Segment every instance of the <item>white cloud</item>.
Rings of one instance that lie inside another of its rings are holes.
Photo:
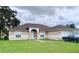
[[[12,9],[17,11],[18,13],[17,14],[17,18],[19,18],[20,19],[22,23],[20,24],[29,23],[27,22],[32,23],[39,23],[51,26],[60,25],[64,25],[72,23],[74,23],[76,26],[77,27],[79,28],[79,7],[71,7],[73,8],[69,7],[64,6],[66,7],[42,7],[36,6],[38,7],[27,6],[29,7],[25,6],[26,7],[22,6],[24,7],[20,6],[22,7],[11,7]]]
[[[28,21],[32,21],[36,19],[34,19],[34,15],[32,15],[32,13],[28,10],[18,8],[14,7],[10,7],[11,9],[17,11],[17,16],[16,16],[19,20],[20,18],[21,24],[27,23]]]

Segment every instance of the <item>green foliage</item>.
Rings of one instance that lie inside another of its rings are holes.
[[[6,38],[0,38],[0,40],[9,40],[8,37]]]
[[[8,29],[11,28],[18,26],[20,23],[20,21],[16,18],[17,12],[12,10],[11,10],[9,6],[0,6],[0,33],[1,31],[8,35]]]
[[[75,24],[69,24],[65,26],[72,28],[75,28]]]

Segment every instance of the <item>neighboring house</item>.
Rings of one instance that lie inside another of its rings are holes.
[[[9,30],[9,40],[22,40],[35,39],[53,39],[57,40],[62,39],[63,36],[67,36],[71,34],[76,30],[74,29],[72,29],[65,26],[60,25],[52,27],[49,27],[45,25],[40,24],[26,23],[28,24],[21,25],[17,27],[13,28]]]

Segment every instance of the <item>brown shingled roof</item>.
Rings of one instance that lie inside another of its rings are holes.
[[[43,29],[50,28],[48,26],[40,24],[35,24],[31,23],[27,23],[23,25],[21,25],[19,26],[11,29],[9,29],[13,31],[14,30],[18,30],[16,29],[21,30],[26,30],[26,28],[38,28],[42,30]]]
[[[23,25],[20,25],[20,26],[10,29],[10,31],[21,30],[23,31],[24,30],[25,32],[26,28],[39,28],[40,31],[53,31],[66,30],[74,30],[70,28],[62,25],[58,25],[53,27],[49,27],[45,25],[39,24],[27,23]]]
[[[51,27],[51,30],[57,31],[58,30],[74,30],[74,29],[61,25],[56,25],[58,26]]]

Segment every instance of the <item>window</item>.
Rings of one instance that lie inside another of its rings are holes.
[[[44,37],[44,35],[41,35],[41,37]]]
[[[16,35],[16,38],[21,38],[21,35]]]
[[[41,39],[45,38],[45,32],[40,32],[40,37]]]
[[[15,32],[16,39],[17,38],[21,38],[21,33],[22,32],[19,31]]]

